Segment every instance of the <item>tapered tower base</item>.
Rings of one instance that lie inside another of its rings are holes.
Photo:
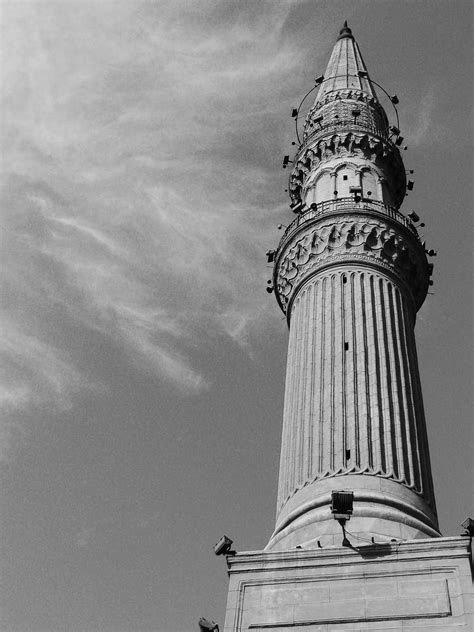
[[[414,630],[424,632],[474,629],[474,598],[470,558],[470,538],[461,536],[349,547],[298,549],[274,552],[254,552],[240,553],[228,559],[230,582],[224,632],[241,632],[249,630],[256,632],[288,632],[292,631],[313,632],[383,630]]]

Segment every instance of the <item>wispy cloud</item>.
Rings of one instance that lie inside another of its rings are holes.
[[[408,106],[405,106],[405,110],[401,118],[404,122],[403,127],[404,134],[408,143],[412,146],[422,146],[434,141],[438,143],[443,142],[449,134],[448,127],[439,122],[445,120],[435,110],[440,107],[440,101],[436,94],[436,88],[432,85],[416,100]]]
[[[0,405],[4,406],[7,410],[13,408],[24,408],[32,404],[41,404],[45,402],[62,408],[70,406],[70,394],[88,385],[87,380],[74,366],[63,350],[59,350],[35,337],[24,333],[13,324],[4,319],[5,329],[0,340],[0,353],[5,361],[3,365],[5,370],[2,381],[2,389],[0,395]]]
[[[225,336],[244,346],[269,314],[261,301],[264,241],[268,233],[263,224],[273,210],[274,200],[262,201],[262,193],[273,176],[273,157],[283,140],[271,125],[281,106],[281,88],[273,79],[291,71],[299,62],[298,51],[280,42],[278,34],[292,3],[269,4],[270,13],[249,5],[238,11],[233,3],[201,2],[199,6],[120,2],[114,3],[73,3],[32,3],[8,5],[6,12],[4,126],[5,147],[4,223],[6,232],[4,259],[6,320],[4,349],[9,366],[13,366],[3,400],[7,407],[27,407],[51,395],[51,401],[64,406],[70,394],[95,382],[86,344],[78,345],[77,336],[101,335],[112,345],[124,350],[132,365],[169,381],[185,393],[196,393],[210,386],[206,367],[196,359],[196,346],[209,344],[215,334]],[[269,131],[257,146],[255,138],[265,127]]]

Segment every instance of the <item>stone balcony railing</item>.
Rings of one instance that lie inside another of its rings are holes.
[[[405,227],[420,241],[418,233],[415,226],[410,219],[405,216],[395,208],[378,201],[365,198],[358,202],[354,200],[354,197],[346,197],[317,203],[314,208],[310,208],[302,213],[298,214],[294,220],[287,226],[280,240],[278,248],[280,248],[290,235],[300,226],[304,223],[327,214],[343,214],[348,212],[363,213],[368,213],[385,216],[397,221]]]
[[[354,118],[349,119],[343,119],[333,120],[321,125],[315,123],[312,130],[308,133],[308,122],[303,135],[303,142],[300,147],[297,155],[300,155],[317,136],[323,136],[332,131],[336,132],[343,128],[345,133],[349,131],[360,132],[367,132],[377,136],[386,141],[390,140],[390,133],[388,127],[383,128],[361,121],[360,123]]]

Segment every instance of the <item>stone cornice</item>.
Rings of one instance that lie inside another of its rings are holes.
[[[334,547],[322,549],[295,549],[283,551],[255,551],[239,552],[233,556],[227,556],[228,574],[250,571],[254,572],[259,570],[265,572],[282,568],[286,570],[292,566],[296,569],[320,567],[360,564],[366,564],[369,558],[373,562],[403,561],[412,562],[420,560],[426,560],[444,558],[448,561],[463,558],[469,558],[471,547],[470,537],[465,536],[455,536],[369,544],[357,547]]]

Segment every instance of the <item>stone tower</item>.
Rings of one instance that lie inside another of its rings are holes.
[[[317,97],[307,115],[288,183],[292,209],[296,215],[285,231],[276,250],[267,254],[274,263],[273,286],[277,300],[287,319],[290,331],[288,353],[276,525],[265,551],[228,555],[230,584],[225,632],[248,630],[396,630],[469,629],[472,616],[472,579],[469,566],[469,537],[441,538],[438,528],[414,335],[416,313],[426,297],[432,268],[413,221],[399,210],[409,187],[399,149],[401,142],[399,127],[390,124],[348,24],[343,25],[323,77],[317,78]],[[342,547],[342,529],[331,510],[333,492],[351,491],[353,510]],[[396,96],[385,100],[397,104]]]
[[[316,537],[340,536],[340,528],[330,513],[331,490],[350,489],[357,493],[351,529],[372,536],[407,538],[439,536],[433,491],[414,336],[416,312],[426,297],[431,269],[414,224],[398,210],[406,194],[405,169],[391,129],[350,29],[344,26],[339,35],[315,101],[306,118],[302,143],[294,159],[289,191],[298,216],[287,228],[275,254],[274,281],[276,298],[287,317],[290,329],[276,529],[268,548],[288,549]]]

